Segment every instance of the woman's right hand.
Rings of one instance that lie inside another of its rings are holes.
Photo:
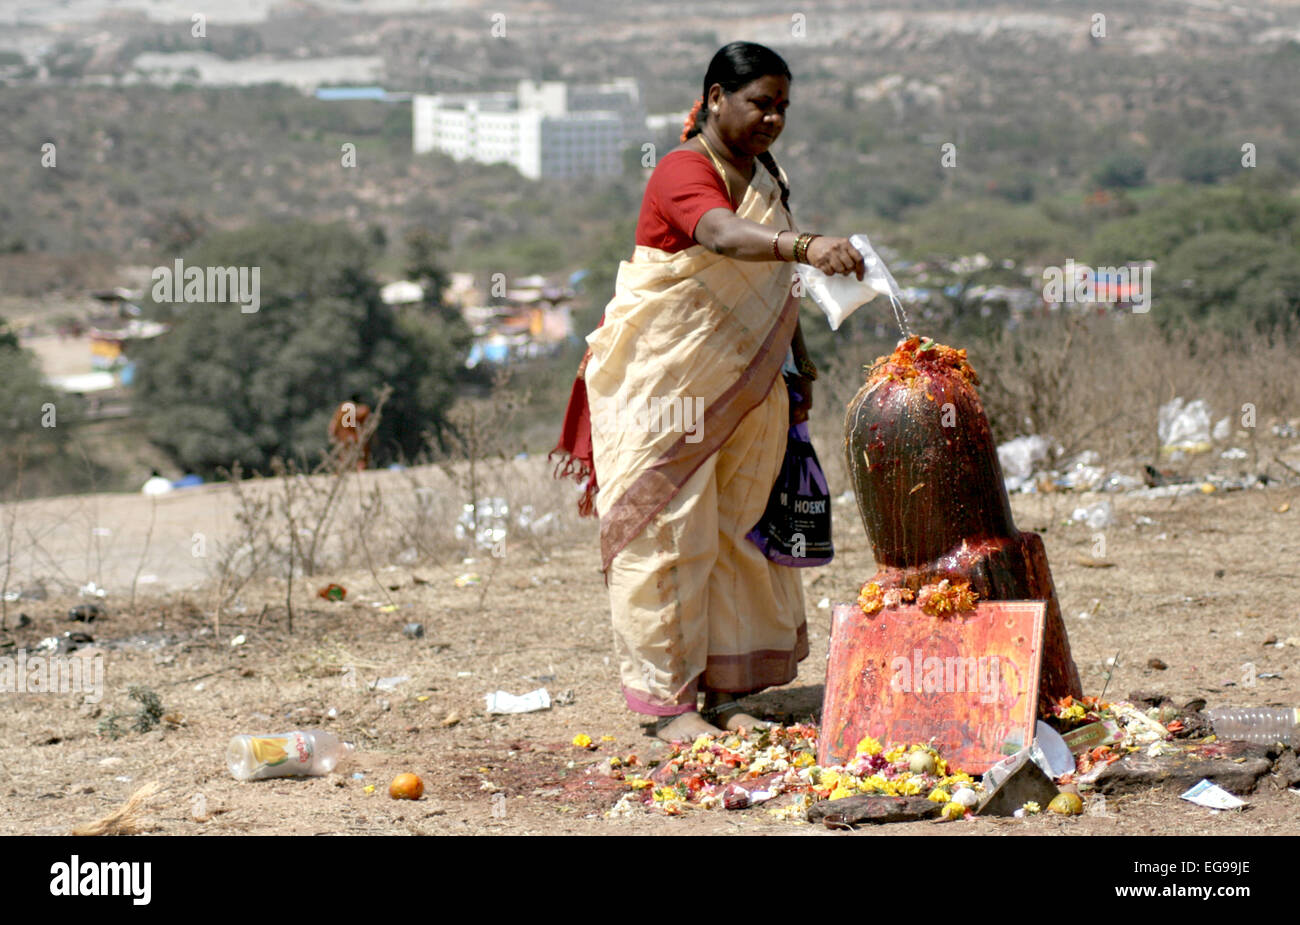
[[[865,262],[861,253],[850,242],[848,238],[824,236],[819,236],[812,241],[807,250],[807,262],[817,269],[828,275],[851,274],[862,280],[865,274]]]

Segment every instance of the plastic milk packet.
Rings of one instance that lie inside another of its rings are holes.
[[[846,317],[878,295],[888,296],[895,307],[896,318],[906,334],[906,322],[901,310],[901,292],[890,271],[875,251],[866,234],[856,234],[849,238],[850,242],[864,257],[866,272],[861,282],[853,275],[828,275],[808,264],[797,264],[796,269],[805,290],[825,313],[832,329],[837,330]]]

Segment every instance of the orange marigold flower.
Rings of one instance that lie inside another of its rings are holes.
[[[952,584],[945,579],[935,584],[927,585],[918,593],[918,601],[923,611],[932,616],[943,617],[975,609],[978,593],[971,590],[969,581]]]
[[[867,582],[862,588],[858,600],[858,606],[865,615],[870,616],[880,611],[884,607],[883,590],[877,582]]]

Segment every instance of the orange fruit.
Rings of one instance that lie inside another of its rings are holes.
[[[422,796],[424,787],[420,777],[412,773],[401,773],[390,782],[389,793],[390,797],[394,799],[403,799],[418,800]]]

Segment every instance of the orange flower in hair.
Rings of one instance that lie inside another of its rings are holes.
[[[698,115],[703,106],[703,98],[699,97],[695,102],[683,124],[683,128],[679,141],[684,142],[688,139],[690,131],[694,128]]]

